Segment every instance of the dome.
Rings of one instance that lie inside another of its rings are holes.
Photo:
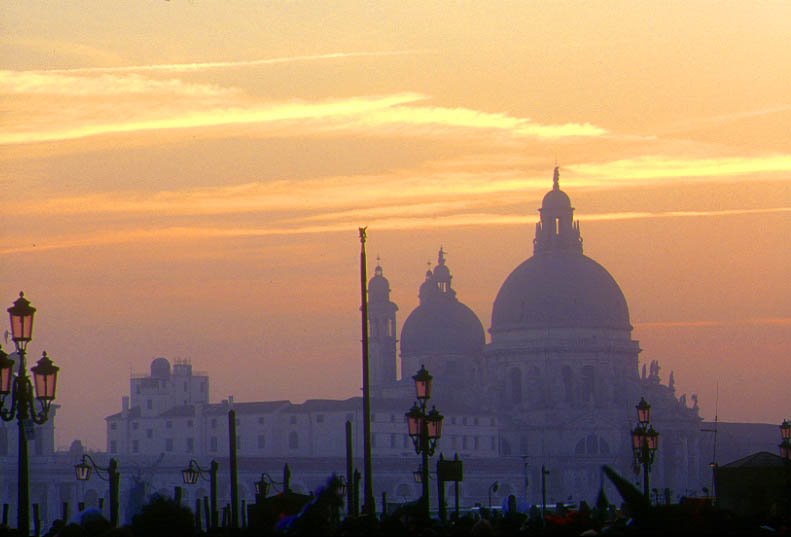
[[[631,330],[628,308],[625,298],[618,284],[605,268],[586,256],[576,252],[553,251],[535,255],[522,263],[510,274],[502,285],[494,302],[491,333],[524,328],[586,328]]]
[[[551,209],[571,209],[571,202],[569,197],[563,190],[550,190],[544,197],[542,201],[542,210]]]
[[[482,351],[485,341],[484,328],[476,315],[469,307],[454,299],[445,299],[439,298],[420,305],[410,314],[404,323],[401,334],[400,347],[402,355],[447,354],[477,354]]]
[[[151,362],[150,369],[150,376],[153,378],[169,379],[171,372],[171,366],[169,362],[166,358],[162,357],[158,357]]]
[[[485,336],[482,324],[474,312],[456,298],[456,293],[451,286],[452,276],[445,262],[445,251],[441,248],[438,254],[438,262],[433,272],[429,269],[419,291],[420,304],[408,317],[404,323],[401,335],[400,347],[402,356],[419,355],[468,354],[477,354],[481,352],[485,343]]]
[[[389,286],[389,282],[383,275],[382,267],[378,264],[375,269],[375,275],[369,280],[368,287],[368,294],[370,302],[388,302],[390,290]]]

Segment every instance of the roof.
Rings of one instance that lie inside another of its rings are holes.
[[[784,460],[779,456],[765,451],[761,451],[719,467],[719,470],[725,469],[748,468],[762,468],[775,467],[782,468],[784,465]]]

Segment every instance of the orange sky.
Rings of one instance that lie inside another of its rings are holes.
[[[5,2],[0,8],[4,29],[0,41],[0,194],[3,198],[0,294],[9,306],[21,288],[39,311],[31,354],[46,350],[61,367],[57,444],[80,437],[93,447],[104,447],[104,417],[118,410],[131,371],[144,373],[153,357],[185,358],[211,375],[213,400],[233,394],[240,400],[350,396],[359,393],[358,226],[369,225],[369,257],[380,255],[403,321],[414,306],[427,261],[444,245],[459,297],[489,326],[492,303],[502,281],[531,251],[533,226],[556,159],[581,223],[585,252],[611,271],[626,295],[644,361],[660,360],[664,380],[673,369],[679,393],[698,393],[703,415],[712,418],[717,383],[720,419],[779,423],[791,409],[789,350],[791,342],[791,247],[791,96],[791,7],[788,3],[636,2],[235,2],[130,0],[125,2]]]

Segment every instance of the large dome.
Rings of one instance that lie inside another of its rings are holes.
[[[624,295],[613,277],[598,263],[586,256],[575,252],[548,252],[533,256],[522,263],[510,274],[501,287],[493,307],[491,332],[495,332],[526,328],[568,328],[631,329],[628,308]]]
[[[628,308],[623,293],[614,279],[603,267],[583,254],[579,223],[573,220],[573,210],[569,197],[559,188],[559,170],[556,166],[553,177],[553,188],[544,197],[540,211],[540,220],[536,225],[533,256],[522,263],[510,274],[501,287],[493,306],[491,334],[513,330],[536,328],[581,328],[631,330]]]

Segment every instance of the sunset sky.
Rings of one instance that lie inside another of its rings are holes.
[[[496,293],[509,272],[532,253],[533,228],[556,161],[581,225],[585,253],[609,269],[625,293],[643,361],[660,360],[662,381],[674,370],[678,393],[699,394],[702,416],[713,419],[718,385],[720,420],[778,423],[791,415],[791,240],[791,2],[445,2],[132,0],[4,3],[0,6],[0,194],[4,208],[0,217],[0,299],[9,307],[21,289],[38,310],[30,359],[46,350],[60,368],[57,445],[79,438],[93,448],[105,448],[104,417],[118,411],[132,373],[144,373],[155,356],[191,360],[194,369],[210,373],[212,401],[232,395],[241,401],[353,396],[360,393],[358,226],[368,226],[370,273],[379,255],[399,310],[399,328],[414,306],[427,264],[443,245],[459,298],[476,312],[487,330]]]

